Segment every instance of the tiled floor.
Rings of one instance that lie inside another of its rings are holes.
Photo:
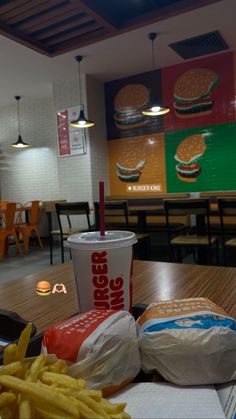
[[[42,251],[39,247],[32,247],[27,255],[23,255],[21,256],[16,254],[15,246],[10,246],[8,254],[4,261],[0,262],[0,283],[24,277],[24,276],[40,272],[47,269],[51,266],[50,263],[50,258],[49,247]],[[61,263],[60,254],[60,247],[55,248],[53,254],[54,264],[58,264]],[[65,249],[65,260],[69,259],[69,253],[68,249]]]

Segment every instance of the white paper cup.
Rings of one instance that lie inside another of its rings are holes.
[[[104,236],[100,236],[100,232],[89,232],[77,234],[70,236],[67,241],[72,253],[72,258],[80,310],[83,312],[93,309],[111,309],[118,310],[123,309],[131,312],[132,302],[132,274],[133,252],[132,246],[137,242],[135,233],[127,231],[106,231]]]

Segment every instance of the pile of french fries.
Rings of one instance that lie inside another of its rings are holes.
[[[4,365],[0,369],[0,417],[3,419],[18,419],[44,418],[53,419],[72,418],[91,419],[102,418],[127,419],[131,417],[124,411],[127,403],[121,403],[113,404],[102,397],[102,392],[97,390],[86,389],[86,382],[83,378],[76,379],[66,374],[67,370],[66,362],[62,360],[56,360],[51,364],[47,355],[42,354],[32,361],[27,360],[25,356],[31,333],[32,326],[30,322],[22,332],[19,339],[18,344],[11,344],[6,347],[4,351]]]

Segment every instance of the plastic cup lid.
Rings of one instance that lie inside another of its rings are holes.
[[[100,236],[100,231],[94,232],[88,232],[77,234],[72,235],[67,239],[67,243],[70,248],[82,250],[107,249],[119,248],[129,246],[134,244],[137,242],[136,238],[135,233],[128,231],[106,231],[104,236]]]

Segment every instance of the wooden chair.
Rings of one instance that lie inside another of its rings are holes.
[[[105,226],[107,230],[125,230],[132,231],[132,228],[130,226],[129,221],[128,201],[105,201],[104,207],[105,217]],[[146,233],[135,232],[136,237],[138,246],[139,255],[140,259],[148,260],[150,257],[150,235]],[[94,202],[95,214],[95,222],[96,230],[100,229],[100,202]]]
[[[225,218],[236,216],[236,198],[231,197],[233,198],[228,197],[230,198],[218,198],[218,206],[220,221],[221,230],[221,234],[223,245],[223,263],[225,266],[226,262],[226,248],[235,247],[236,247],[236,225],[234,225],[234,229],[229,230],[226,223],[225,222]]]
[[[55,222],[53,215],[55,214],[56,216],[56,210],[55,203],[64,203],[66,202],[65,198],[64,200],[44,201],[43,202],[43,206],[45,213],[47,217],[48,225],[49,238],[50,256],[50,263],[52,266],[53,262],[53,253],[54,237],[60,237],[61,232],[60,231],[57,219],[57,226],[54,226],[54,220]]]
[[[17,252],[21,254],[21,250],[20,248],[18,239],[14,224],[16,208],[16,203],[7,203],[5,207],[4,220],[4,227],[0,229],[0,260],[3,260],[5,256],[6,250],[8,246],[8,237],[12,236],[16,242],[16,246]]]
[[[24,249],[27,254],[29,250],[29,241],[32,234],[34,232],[37,238],[41,249],[43,250],[44,248],[43,243],[42,243],[38,229],[38,224],[42,209],[42,207],[40,201],[32,201],[25,204],[24,205],[24,210],[30,212],[29,219],[27,223],[28,224],[16,224],[16,230],[18,234],[22,236],[24,244]]]
[[[91,231],[90,214],[89,202],[73,202],[71,203],[55,203],[55,205],[60,232],[61,254],[61,262],[64,263],[64,243],[70,235],[84,231]],[[88,228],[88,230],[78,228],[80,227],[73,228],[70,217],[73,216],[80,216],[83,215],[86,217]]]
[[[209,217],[210,217],[210,203],[208,199],[182,199],[180,200],[164,200],[164,207],[166,219],[168,240],[170,252],[170,259],[171,261],[175,260],[175,250],[177,250],[177,261],[182,263],[182,255],[181,248],[186,247],[192,249],[196,249],[198,253],[198,258],[202,248],[204,250],[204,256],[207,249],[207,261],[211,260],[210,253],[212,246],[216,245],[216,250],[217,264],[219,264],[219,241],[217,236],[211,236]],[[169,220],[170,216],[188,216],[190,221],[188,226],[186,226],[185,233],[178,231],[173,232]],[[194,229],[191,223],[191,217],[196,216],[196,225]]]

